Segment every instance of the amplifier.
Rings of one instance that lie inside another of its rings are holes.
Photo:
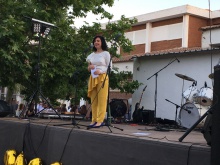
[[[142,111],[143,120],[143,124],[144,123],[148,124],[153,123],[154,119],[154,110],[146,110],[146,109]]]

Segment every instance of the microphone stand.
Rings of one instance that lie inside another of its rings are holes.
[[[174,103],[167,99],[164,99],[167,101],[175,105],[176,106],[175,119],[175,124],[177,128],[177,111],[179,107],[180,109],[180,106]]]
[[[123,131],[123,129],[116,127],[112,125],[111,124],[111,114],[110,116],[111,112],[111,111],[109,103],[109,94],[110,88],[108,84],[108,90],[107,105],[107,120],[105,124],[105,126],[107,126],[112,134],[112,129],[111,131],[110,127],[118,129],[122,131]],[[107,75],[109,78],[109,82],[110,80],[110,69],[111,67],[110,66],[112,61],[112,57],[111,56],[110,61],[108,67],[106,76],[103,82],[102,89],[104,87]]]
[[[177,112],[178,108],[182,107],[178,105],[167,99],[164,99],[169,102],[170,102],[170,103],[175,105],[176,106],[175,119],[175,124],[177,128]],[[190,115],[191,111],[187,109],[186,109],[183,107],[181,108],[183,109],[189,113]]]
[[[154,117],[154,123],[156,119],[157,102],[157,83],[158,73],[164,69],[175,61],[177,60],[178,62],[178,60],[176,57],[174,60],[170,62],[164,67],[155,73],[146,80],[148,80],[152,78],[154,75],[155,77],[155,98],[154,96],[155,100],[155,104]]]
[[[112,125],[111,124],[111,114],[110,116],[111,112],[109,102],[109,94],[110,88],[108,84],[108,89],[107,104],[107,108],[106,106],[107,114],[107,120],[103,126],[107,126],[112,134],[112,131],[110,127],[118,129],[122,131],[123,131],[123,129],[116,127]],[[107,70],[106,75],[102,84],[102,87],[100,88],[103,88],[105,84],[105,83],[106,80],[108,75],[110,81],[110,75],[109,77],[110,73],[110,68],[112,60],[112,56],[110,59],[110,62],[109,62]],[[93,129],[91,128],[86,128],[89,129]]]
[[[85,126],[86,128],[86,125],[79,124],[79,122],[76,122],[76,110],[75,108],[74,111],[74,116],[72,120],[72,123],[70,124],[62,124],[52,125],[55,126],[70,125],[74,125],[72,126],[79,128],[77,129],[81,128],[78,126]],[[77,108],[77,100],[76,102],[77,98],[77,94],[78,82],[78,76],[79,72],[76,71],[73,75],[75,82],[75,94],[74,103],[76,108]]]

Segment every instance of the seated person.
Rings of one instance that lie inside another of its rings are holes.
[[[63,113],[67,112],[66,104],[61,104],[61,110],[60,108],[61,114],[65,114]]]
[[[79,114],[80,113],[82,115],[86,115],[87,113],[86,105],[82,105],[80,108]]]
[[[20,105],[19,103],[18,109],[16,111],[16,116],[19,117],[21,113],[25,108],[25,106],[22,102]]]
[[[26,116],[31,117],[35,115],[35,112],[34,103],[31,103],[28,108],[28,110],[26,114]]]
[[[75,113],[76,114],[80,114],[76,105],[72,105],[70,111],[71,112]]]

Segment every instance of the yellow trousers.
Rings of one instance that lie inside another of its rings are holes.
[[[90,77],[88,87],[88,98],[89,96],[91,100],[92,110],[92,122],[96,122],[100,123],[104,121],[105,116],[106,112],[107,104],[108,91],[109,81],[108,77],[106,74],[102,74],[98,76],[100,77],[94,78],[93,79],[91,75]],[[103,85],[104,79],[105,80],[104,87]],[[105,79],[106,77],[106,81]]]

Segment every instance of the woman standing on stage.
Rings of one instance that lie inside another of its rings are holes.
[[[111,61],[111,58],[109,52],[107,51],[108,49],[105,39],[101,36],[95,36],[93,40],[93,50],[94,52],[89,55],[86,60],[88,63],[88,71],[91,72],[88,85],[88,96],[91,100],[92,108],[92,121],[89,126],[91,128],[98,128],[104,125],[103,121],[105,117],[107,105],[108,92],[109,80],[107,73],[108,67]]]

